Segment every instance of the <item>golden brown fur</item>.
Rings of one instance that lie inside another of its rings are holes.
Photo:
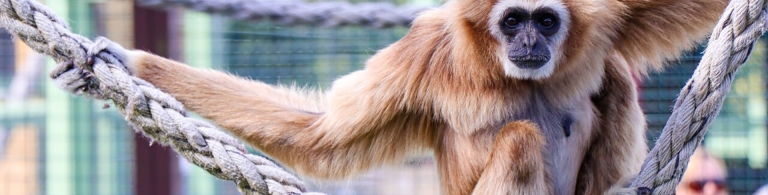
[[[425,12],[414,21],[411,31],[399,41],[380,51],[367,62],[366,68],[338,79],[326,94],[271,85],[239,78],[218,71],[196,69],[139,51],[133,52],[129,69],[135,74],[176,97],[190,109],[213,121],[301,174],[325,178],[340,178],[381,165],[398,162],[409,155],[433,150],[441,180],[442,192],[447,194],[600,194],[621,179],[638,172],[646,151],[644,134],[645,122],[638,103],[632,74],[645,72],[691,48],[707,34],[727,2],[723,0],[561,0],[570,13],[570,26],[562,49],[563,55],[551,76],[538,80],[517,79],[506,76],[496,53],[502,44],[489,33],[491,9],[501,0],[454,0],[439,8]],[[563,136],[561,126],[563,117],[574,117],[573,135]],[[519,0],[531,3],[540,0]]]
[[[541,150],[544,146],[545,142],[543,137],[534,124],[526,121],[517,121],[506,124],[497,134],[481,176],[471,194],[478,195],[531,194],[552,194],[551,185],[547,180],[546,171],[539,167],[544,163]]]

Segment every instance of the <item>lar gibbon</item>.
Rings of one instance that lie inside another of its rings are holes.
[[[727,0],[449,0],[444,6],[421,13],[415,20],[408,34],[369,59],[364,69],[339,78],[326,93],[281,86],[274,86],[211,70],[196,69],[140,51],[129,51],[128,71],[172,95],[193,111],[202,115],[303,175],[325,178],[341,178],[375,167],[400,161],[409,155],[425,151],[434,153],[443,194],[601,194],[621,179],[637,173],[647,152],[644,117],[637,98],[635,76],[641,76],[650,69],[660,69],[664,62],[697,45],[708,33],[727,4]]]

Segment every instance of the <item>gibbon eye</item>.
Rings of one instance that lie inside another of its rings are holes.
[[[544,15],[546,16],[542,16],[538,21],[538,23],[541,27],[548,28],[552,28],[555,24],[555,20],[556,20],[553,15]]]
[[[510,16],[505,19],[504,24],[509,27],[516,27],[520,23],[519,19],[515,16]]]

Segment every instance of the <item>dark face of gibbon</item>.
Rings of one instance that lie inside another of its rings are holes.
[[[517,79],[542,79],[548,77],[553,73],[558,60],[562,57],[561,48],[570,21],[566,7],[559,0],[543,0],[534,2],[514,0],[502,0],[495,5],[491,14],[491,34],[502,44],[502,51],[497,54],[503,64],[506,75]]]
[[[546,40],[557,33],[560,26],[559,19],[554,11],[548,8],[537,9],[532,12],[519,8],[509,8],[503,20],[498,23],[502,33],[507,36],[507,51],[509,60],[513,62],[518,68],[525,69],[538,69],[551,60],[551,53],[549,50],[549,42]]]

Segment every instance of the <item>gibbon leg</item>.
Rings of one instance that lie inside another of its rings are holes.
[[[472,194],[475,195],[498,195],[515,194],[526,195],[551,194],[551,186],[548,182],[542,151],[545,144],[545,140],[538,129],[532,122],[512,122],[503,127],[496,137],[494,142],[484,170]]]

